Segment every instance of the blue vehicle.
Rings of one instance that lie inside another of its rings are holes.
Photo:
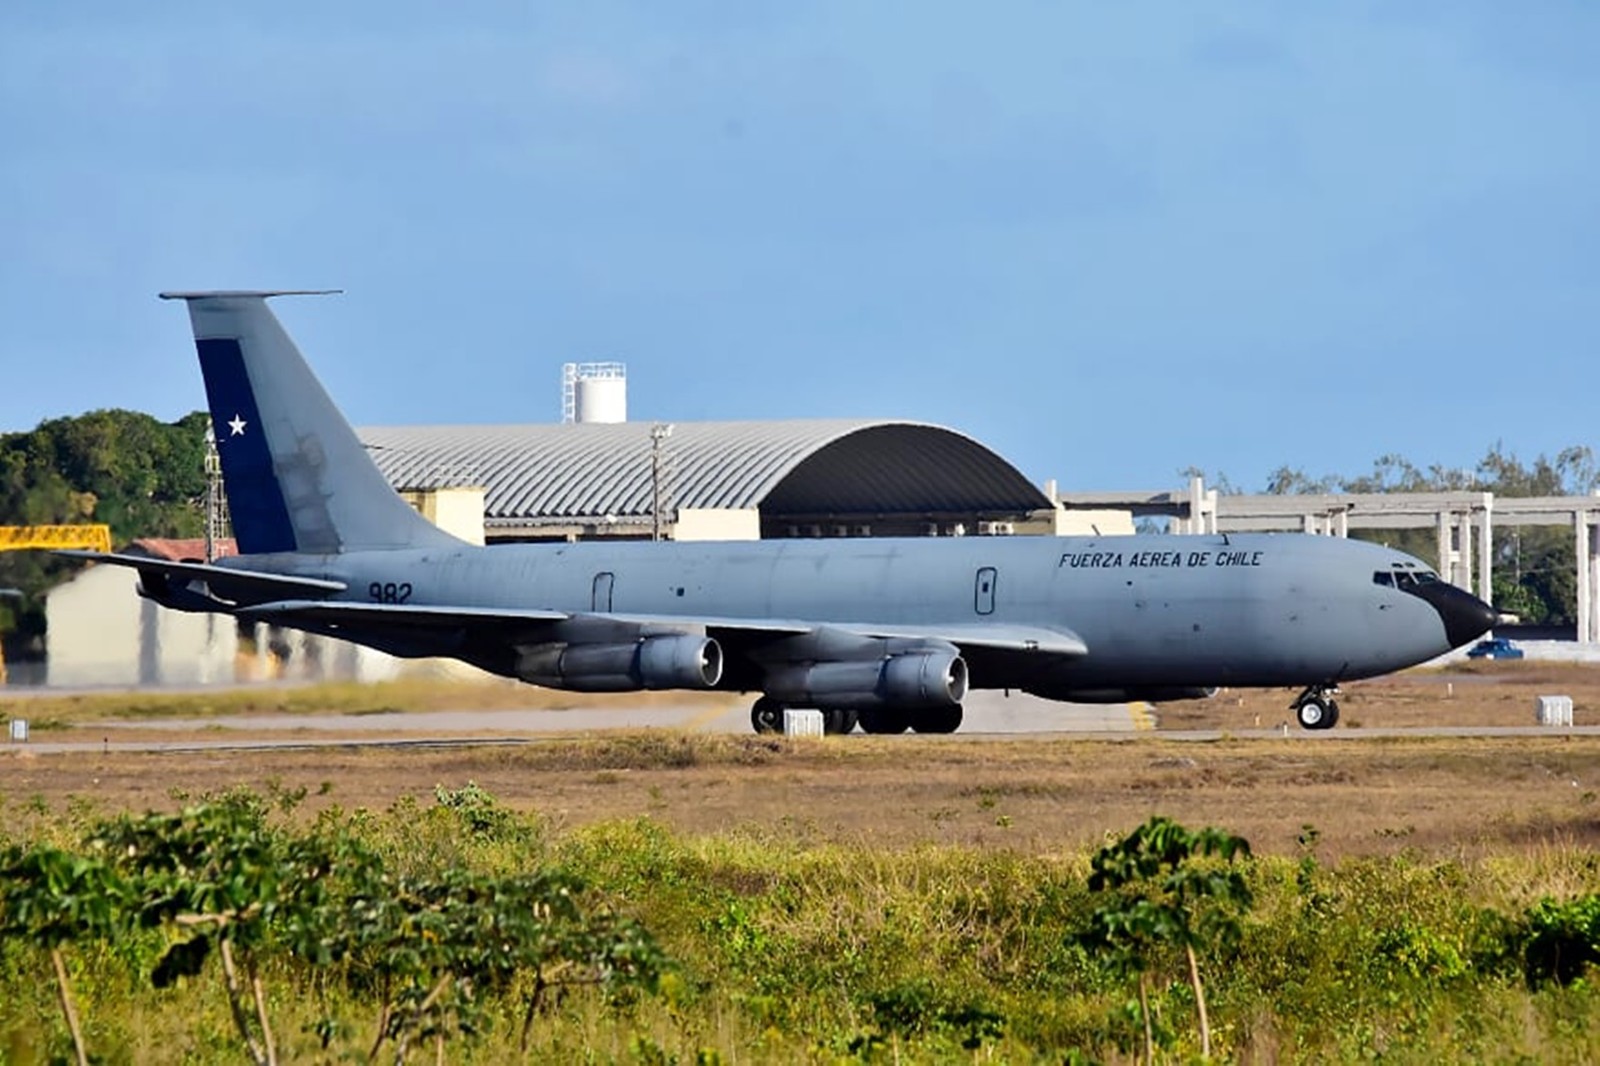
[[[1492,638],[1478,642],[1467,653],[1468,657],[1474,659],[1524,659],[1525,653],[1507,638]]]

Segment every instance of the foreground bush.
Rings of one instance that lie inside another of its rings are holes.
[[[1094,856],[1033,857],[973,848],[884,849],[808,843],[769,828],[687,839],[644,819],[558,833],[469,786],[382,813],[333,811],[311,821],[272,797],[214,797],[186,814],[103,820],[68,813],[8,853],[0,962],[0,1059],[71,1056],[72,1040],[52,978],[54,947],[73,993],[85,1044],[104,1060],[205,1061],[276,1053],[285,1062],[446,1056],[452,1062],[1134,1061],[1196,1059],[1208,1034],[1213,1056],[1225,1060],[1594,1061],[1600,1057],[1600,1008],[1588,969],[1597,955],[1600,873],[1577,851],[1485,867],[1400,858],[1319,865],[1310,836],[1302,859],[1248,858],[1224,832],[1140,827]],[[39,875],[21,860],[48,847],[90,863],[69,896],[100,885],[124,920],[72,919],[20,905]],[[1103,936],[1107,915],[1183,904],[1188,933],[1115,943]],[[238,883],[223,874],[228,849],[273,871]],[[1100,877],[1121,854],[1126,879]],[[1197,1028],[1201,994],[1208,1006],[1209,1033]],[[230,986],[223,945],[235,962]]]

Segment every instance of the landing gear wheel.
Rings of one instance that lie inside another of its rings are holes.
[[[963,711],[960,705],[920,712],[912,718],[912,727],[918,734],[950,734],[958,731],[963,719]]]
[[[1338,704],[1333,698],[1340,690],[1333,684],[1311,685],[1298,696],[1291,706],[1302,728],[1322,730],[1330,729],[1337,723],[1339,716]]]
[[[841,735],[850,733],[855,729],[858,719],[858,714],[855,710],[841,709],[824,710],[824,733],[830,735]]]
[[[861,711],[861,733],[875,733],[879,736],[887,736],[891,733],[903,733],[910,728],[910,720],[905,711]]]
[[[1330,701],[1326,702],[1319,697],[1312,697],[1299,703],[1295,709],[1298,722],[1302,728],[1313,730],[1329,728],[1331,724]]]
[[[783,718],[784,704],[772,697],[763,695],[755,701],[751,714],[752,727],[757,734],[781,733],[784,727]]]
[[[864,733],[879,735],[903,734],[910,726],[909,716],[903,711],[878,709],[859,712],[859,722]]]

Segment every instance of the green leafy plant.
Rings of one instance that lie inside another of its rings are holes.
[[[1528,909],[1509,934],[1512,950],[1521,960],[1524,977],[1530,986],[1551,983],[1569,985],[1581,978],[1591,966],[1600,963],[1600,895],[1591,894],[1561,902],[1548,898],[1542,899]]]
[[[125,907],[130,895],[129,886],[99,857],[77,855],[43,843],[27,847],[11,846],[0,861],[0,935],[22,939],[46,951],[52,964],[60,1007],[69,1030],[79,1066],[87,1064],[87,1052],[62,951],[63,945],[114,936],[124,921]]]
[[[1117,843],[1103,847],[1092,857],[1088,888],[1103,897],[1092,914],[1082,943],[1108,957],[1115,968],[1137,975],[1146,1062],[1153,1062],[1153,1038],[1149,1002],[1149,975],[1164,947],[1182,950],[1195,999],[1203,1056],[1211,1056],[1210,1026],[1196,951],[1237,945],[1241,932],[1238,914],[1252,905],[1252,894],[1234,860],[1250,856],[1248,841],[1215,828],[1191,830],[1165,817],[1155,816]]]

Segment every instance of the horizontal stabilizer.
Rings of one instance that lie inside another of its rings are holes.
[[[158,294],[159,298],[165,300],[193,300],[223,298],[268,298],[282,296],[325,295],[341,294],[343,290],[335,289],[318,290],[300,289],[288,290],[218,290],[196,291],[166,291]]]
[[[194,562],[178,562],[145,556],[63,549],[55,551],[54,555],[137,569],[142,575],[151,574],[183,581],[205,581],[209,583],[225,584],[236,589],[250,589],[253,593],[265,595],[328,596],[345,590],[348,586],[343,582],[241,569]]]

